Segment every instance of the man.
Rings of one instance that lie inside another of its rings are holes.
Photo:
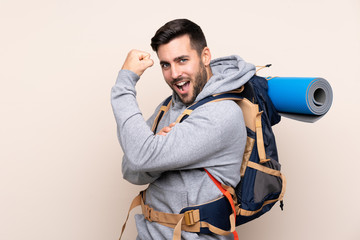
[[[145,70],[154,64],[149,53],[137,50],[130,51],[120,72],[115,85],[112,89],[112,105],[118,128],[118,138],[124,153],[122,165],[123,177],[133,184],[149,184],[146,194],[145,204],[160,212],[171,213],[179,213],[183,208],[212,201],[223,195],[206,173],[204,168],[220,182],[226,185],[235,187],[240,180],[240,167],[246,141],[246,130],[241,110],[235,102],[229,100],[208,103],[199,107],[182,123],[174,124],[177,118],[189,105],[210,95],[224,92],[239,88],[255,74],[255,67],[245,62],[238,56],[232,56],[211,60],[211,53],[208,47],[203,33],[200,27],[187,19],[177,19],[167,23],[157,31],[151,42],[152,49],[157,53],[165,80],[173,91],[171,107],[161,120],[157,129],[162,129],[156,133],[151,132],[151,127],[160,108],[160,104],[151,118],[145,123],[136,101],[135,85]],[[156,222],[145,219],[143,215],[135,215],[138,234],[137,239],[172,239],[173,229],[162,225]],[[204,234],[182,231],[182,239],[233,239],[232,234],[225,236],[213,234]]]

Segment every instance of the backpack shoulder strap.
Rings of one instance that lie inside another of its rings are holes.
[[[235,101],[243,99],[244,98],[238,94],[243,90],[241,89],[237,90],[236,90],[228,92],[212,95],[205,98],[199,101],[194,103],[191,105],[177,118],[176,123],[179,123],[183,121],[187,118],[188,118],[191,113],[197,108],[206,103],[213,102],[215,102],[225,100],[235,100]]]
[[[194,103],[184,110],[184,112],[177,118],[176,123],[182,122],[184,120],[190,115],[192,111],[196,109],[198,107],[206,103],[211,102],[226,100],[240,100],[244,98],[238,95],[243,91],[243,86],[242,88],[227,92],[213,95],[207,97],[199,101]],[[172,96],[169,96],[163,103],[154,121],[152,128],[152,132],[156,133],[156,132],[158,125],[162,118],[169,109],[171,105],[172,100]]]
[[[172,100],[172,96],[169,96],[163,103],[154,121],[152,128],[152,132],[156,133],[157,128],[160,121],[164,115],[169,109],[171,105]]]

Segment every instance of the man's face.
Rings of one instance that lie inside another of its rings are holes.
[[[165,81],[173,90],[185,105],[189,105],[194,102],[197,96],[201,91],[208,80],[208,76],[204,65],[196,50],[191,47],[189,35],[183,35],[172,40],[166,44],[160,45],[157,52]]]

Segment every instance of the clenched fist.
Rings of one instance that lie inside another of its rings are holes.
[[[132,71],[135,73],[139,76],[141,76],[147,68],[151,67],[154,63],[152,59],[151,60],[150,55],[149,53],[138,50],[131,50],[128,54],[123,66],[122,69],[124,69]]]

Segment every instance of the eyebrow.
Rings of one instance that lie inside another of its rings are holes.
[[[185,58],[189,58],[189,55],[182,55],[180,56],[179,56],[173,59],[174,62],[176,62],[180,60]],[[165,61],[160,61],[160,64],[169,64],[169,62]]]
[[[174,58],[174,60],[175,62],[185,58],[189,58],[189,55],[181,55],[181,56]]]

